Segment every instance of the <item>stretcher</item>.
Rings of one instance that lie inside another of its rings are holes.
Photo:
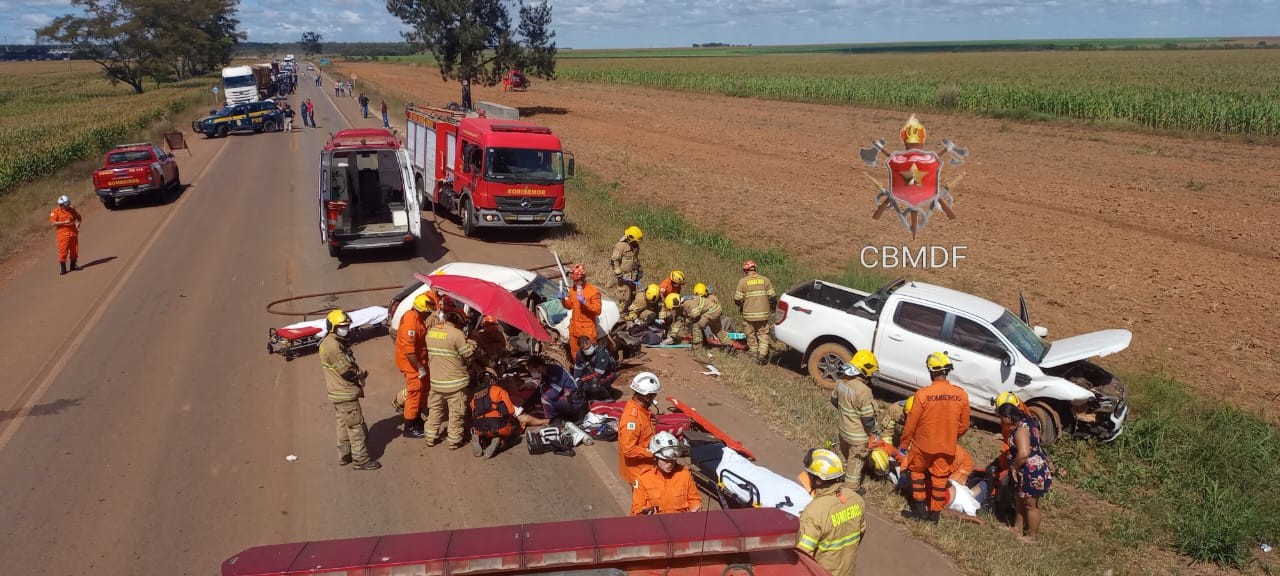
[[[713,436],[694,431],[685,435],[690,447],[691,471],[701,490],[717,497],[722,508],[777,508],[797,517],[813,497],[797,482],[754,463]]]
[[[295,323],[279,328],[269,328],[268,334],[267,350],[269,354],[280,354],[290,361],[300,355],[316,350],[327,332],[325,318]],[[380,306],[372,306],[348,312],[352,325],[350,340],[354,342],[367,339],[385,331],[384,321],[388,315],[388,308]]]

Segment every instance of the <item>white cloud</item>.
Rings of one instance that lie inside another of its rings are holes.
[[[71,0],[20,0],[19,4],[25,7],[34,8],[47,8],[70,7],[72,4]]]
[[[23,24],[32,27],[41,27],[52,21],[53,17],[44,13],[24,13],[19,19]]]
[[[350,24],[358,24],[362,22],[361,16],[357,13],[350,10],[344,10],[340,13],[340,17],[343,22]]]

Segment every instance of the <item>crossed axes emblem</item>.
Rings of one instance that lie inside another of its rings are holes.
[[[933,212],[940,210],[946,214],[953,221],[956,217],[952,208],[955,202],[952,192],[964,177],[964,172],[944,186],[939,182],[937,195],[924,207],[908,207],[904,209],[890,192],[889,188],[883,185],[866,171],[860,172],[875,186],[877,207],[872,216],[877,221],[890,206],[894,207],[903,226],[911,232],[914,239],[918,230],[924,226]],[[962,165],[969,154],[968,148],[959,147],[953,140],[944,139],[940,150],[934,153],[939,159],[946,158],[951,166]],[[870,148],[861,148],[858,153],[862,161],[869,166],[877,166],[881,155],[888,158],[893,154],[885,149],[885,139],[879,139],[872,142]]]

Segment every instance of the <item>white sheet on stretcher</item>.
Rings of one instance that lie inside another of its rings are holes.
[[[371,306],[347,313],[351,319],[353,329],[358,327],[380,323],[388,317],[388,308],[380,306]],[[318,336],[322,337],[327,334],[326,325],[326,320],[323,318],[293,324],[283,327],[287,329],[298,329],[315,327],[321,330]]]
[[[761,507],[779,508],[788,513],[797,517],[812,498],[802,486],[793,480],[782,476],[766,468],[757,465],[730,448],[726,447],[716,471],[718,480],[723,472],[728,470],[755,485],[760,493]],[[740,487],[735,481],[737,477],[729,477],[724,480],[725,488],[743,502],[751,502],[751,496],[748,490]]]

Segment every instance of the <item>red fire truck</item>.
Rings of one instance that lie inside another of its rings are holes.
[[[517,120],[499,120],[449,110],[410,105],[407,109],[407,148],[413,167],[415,183],[421,205],[433,204],[436,209],[457,215],[461,220],[464,234],[471,238],[483,227],[545,228],[562,226],[565,221],[564,180],[574,174],[574,159],[562,151],[560,139],[548,128]]]
[[[780,510],[769,508],[738,509],[518,525],[262,546],[247,549],[222,562],[222,576],[344,575],[349,576],[461,576],[489,574],[538,574],[548,576],[632,576],[660,574],[670,576],[830,576],[813,558],[796,551],[798,519]]]

